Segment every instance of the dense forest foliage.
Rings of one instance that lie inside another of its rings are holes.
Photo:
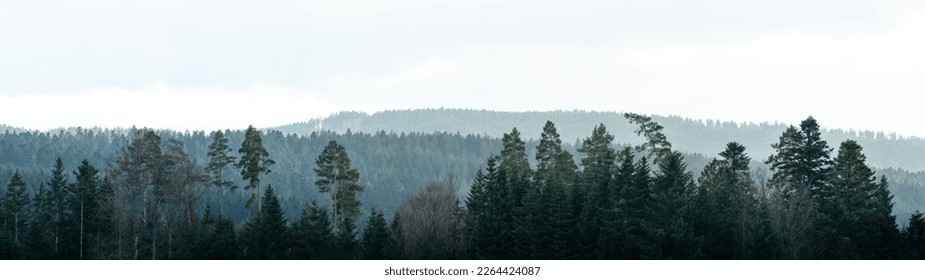
[[[301,135],[255,130],[182,133],[136,129],[102,131],[77,129],[45,133],[23,131],[0,134],[0,179],[7,183],[0,199],[0,258],[18,259],[843,259],[923,258],[925,251],[925,220],[918,211],[896,221],[894,201],[903,201],[906,213],[918,210],[923,198],[922,174],[895,169],[873,170],[866,161],[867,147],[848,139],[830,147],[816,121],[811,118],[778,132],[768,157],[754,158],[744,144],[732,141],[713,152],[715,159],[679,152],[675,142],[655,118],[626,113],[635,144],[619,144],[606,124],[595,125],[590,136],[569,144],[562,139],[554,122],[546,121],[538,140],[525,141],[517,127],[499,138],[458,134],[319,132]]]
[[[499,138],[513,127],[521,128],[525,139],[537,139],[541,132],[541,124],[537,124],[537,120],[550,120],[558,125],[563,143],[579,143],[595,125],[604,124],[611,130],[617,143],[627,144],[638,141],[638,137],[632,134],[633,126],[622,119],[622,113],[614,112],[574,111],[510,112],[456,109],[416,109],[378,112],[373,114],[358,112],[342,112],[331,116],[273,128],[286,133],[293,133],[305,135],[318,131],[332,131],[342,133],[347,131],[373,133],[380,131],[411,132],[444,132],[479,135]],[[726,142],[735,141],[749,148],[754,159],[764,159],[774,153],[771,145],[787,125],[779,123],[741,123],[683,118],[676,116],[652,116],[653,120],[665,126],[664,134],[673,139],[678,139],[675,148],[680,152],[708,155],[724,148]],[[864,146],[870,166],[880,168],[902,168],[913,171],[925,171],[925,139],[914,137],[902,137],[880,131],[865,131],[830,129],[823,132],[823,139],[831,143],[839,143],[847,139],[854,140]]]

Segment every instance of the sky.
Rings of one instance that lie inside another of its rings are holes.
[[[193,130],[279,126],[347,110],[373,113],[382,110],[447,107],[512,111],[572,110],[623,111],[744,122],[779,122],[795,124],[812,114],[824,127],[894,132],[925,138],[925,1],[798,0],[760,1],[721,0],[703,1],[676,0],[626,1],[586,0],[562,1],[492,0],[289,1],[73,0],[35,0],[0,2],[0,124],[36,129],[78,126],[125,127],[131,126]]]

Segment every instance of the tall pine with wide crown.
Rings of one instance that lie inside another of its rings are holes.
[[[828,184],[827,175],[833,163],[830,156],[832,150],[821,137],[820,127],[814,117],[809,117],[800,123],[800,129],[790,126],[781,136],[778,143],[772,145],[776,152],[770,156],[766,162],[771,165],[772,177],[770,183],[776,190],[777,194],[773,202],[776,221],[780,230],[780,236],[783,247],[784,257],[793,259],[810,258],[813,254],[812,246],[814,237],[811,233],[818,218],[815,214],[821,197],[825,197],[828,190]]]
[[[271,173],[270,166],[276,162],[269,158],[269,153],[263,145],[260,132],[252,126],[249,126],[245,132],[245,137],[238,151],[241,155],[240,159],[234,166],[239,169],[243,180],[247,181],[247,185],[243,189],[255,189],[255,192],[248,201],[248,206],[255,200],[258,206],[257,211],[259,212],[262,207],[262,202],[260,188],[260,173],[267,174]]]
[[[225,218],[225,195],[226,191],[233,191],[237,188],[233,182],[224,178],[223,174],[225,169],[235,162],[237,158],[231,154],[232,150],[228,144],[229,141],[221,130],[218,130],[213,133],[213,142],[209,145],[207,154],[209,161],[205,169],[210,175],[209,181],[212,186],[220,189],[221,196],[220,201],[220,215]]]
[[[351,166],[351,162],[345,148],[332,139],[319,155],[315,161],[316,165],[314,171],[318,178],[315,183],[321,193],[331,193],[333,205],[332,215],[335,229],[339,229],[341,223],[355,221],[360,214],[360,202],[356,196],[366,188],[358,183],[360,175],[358,171]]]

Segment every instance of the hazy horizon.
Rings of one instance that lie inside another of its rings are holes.
[[[0,7],[0,96],[0,124],[42,130],[64,127],[147,127],[179,130],[206,130],[277,126],[324,117],[339,111],[376,111],[443,107],[503,111],[587,110],[632,112],[747,123],[775,122],[794,124],[812,114],[827,128],[896,132],[904,136],[925,137],[925,84],[918,82],[925,72],[925,4],[918,1],[783,1],[760,3],[720,0],[693,3],[676,0],[643,1],[582,1],[460,0],[434,1],[403,0],[380,3],[356,0],[327,3],[275,0],[256,4],[233,1],[80,1],[45,0],[9,3]]]

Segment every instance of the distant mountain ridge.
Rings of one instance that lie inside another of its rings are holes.
[[[538,139],[545,120],[550,120],[555,123],[563,140],[572,143],[589,136],[594,126],[603,123],[615,137],[617,143],[638,143],[642,139],[634,133],[636,127],[623,118],[623,112],[570,111],[518,112],[503,112],[483,110],[453,109],[416,109],[412,110],[392,110],[369,114],[361,112],[340,112],[327,117],[271,128],[282,132],[305,135],[320,131],[376,133],[380,131],[393,132],[444,132],[499,137],[516,127],[524,138]],[[777,142],[787,125],[780,123],[747,124],[709,120],[698,120],[676,116],[652,115],[653,120],[664,126],[664,131],[674,148],[684,152],[702,154],[711,158],[722,150],[726,143],[736,141],[746,146],[749,154],[755,161],[763,161],[774,152],[770,145]],[[827,129],[822,135],[831,147],[836,148],[843,140],[852,139],[861,144],[871,166],[879,168],[899,168],[912,171],[925,171],[925,139],[916,137],[898,137],[893,133],[832,129]],[[824,128],[827,120],[819,119]]]

